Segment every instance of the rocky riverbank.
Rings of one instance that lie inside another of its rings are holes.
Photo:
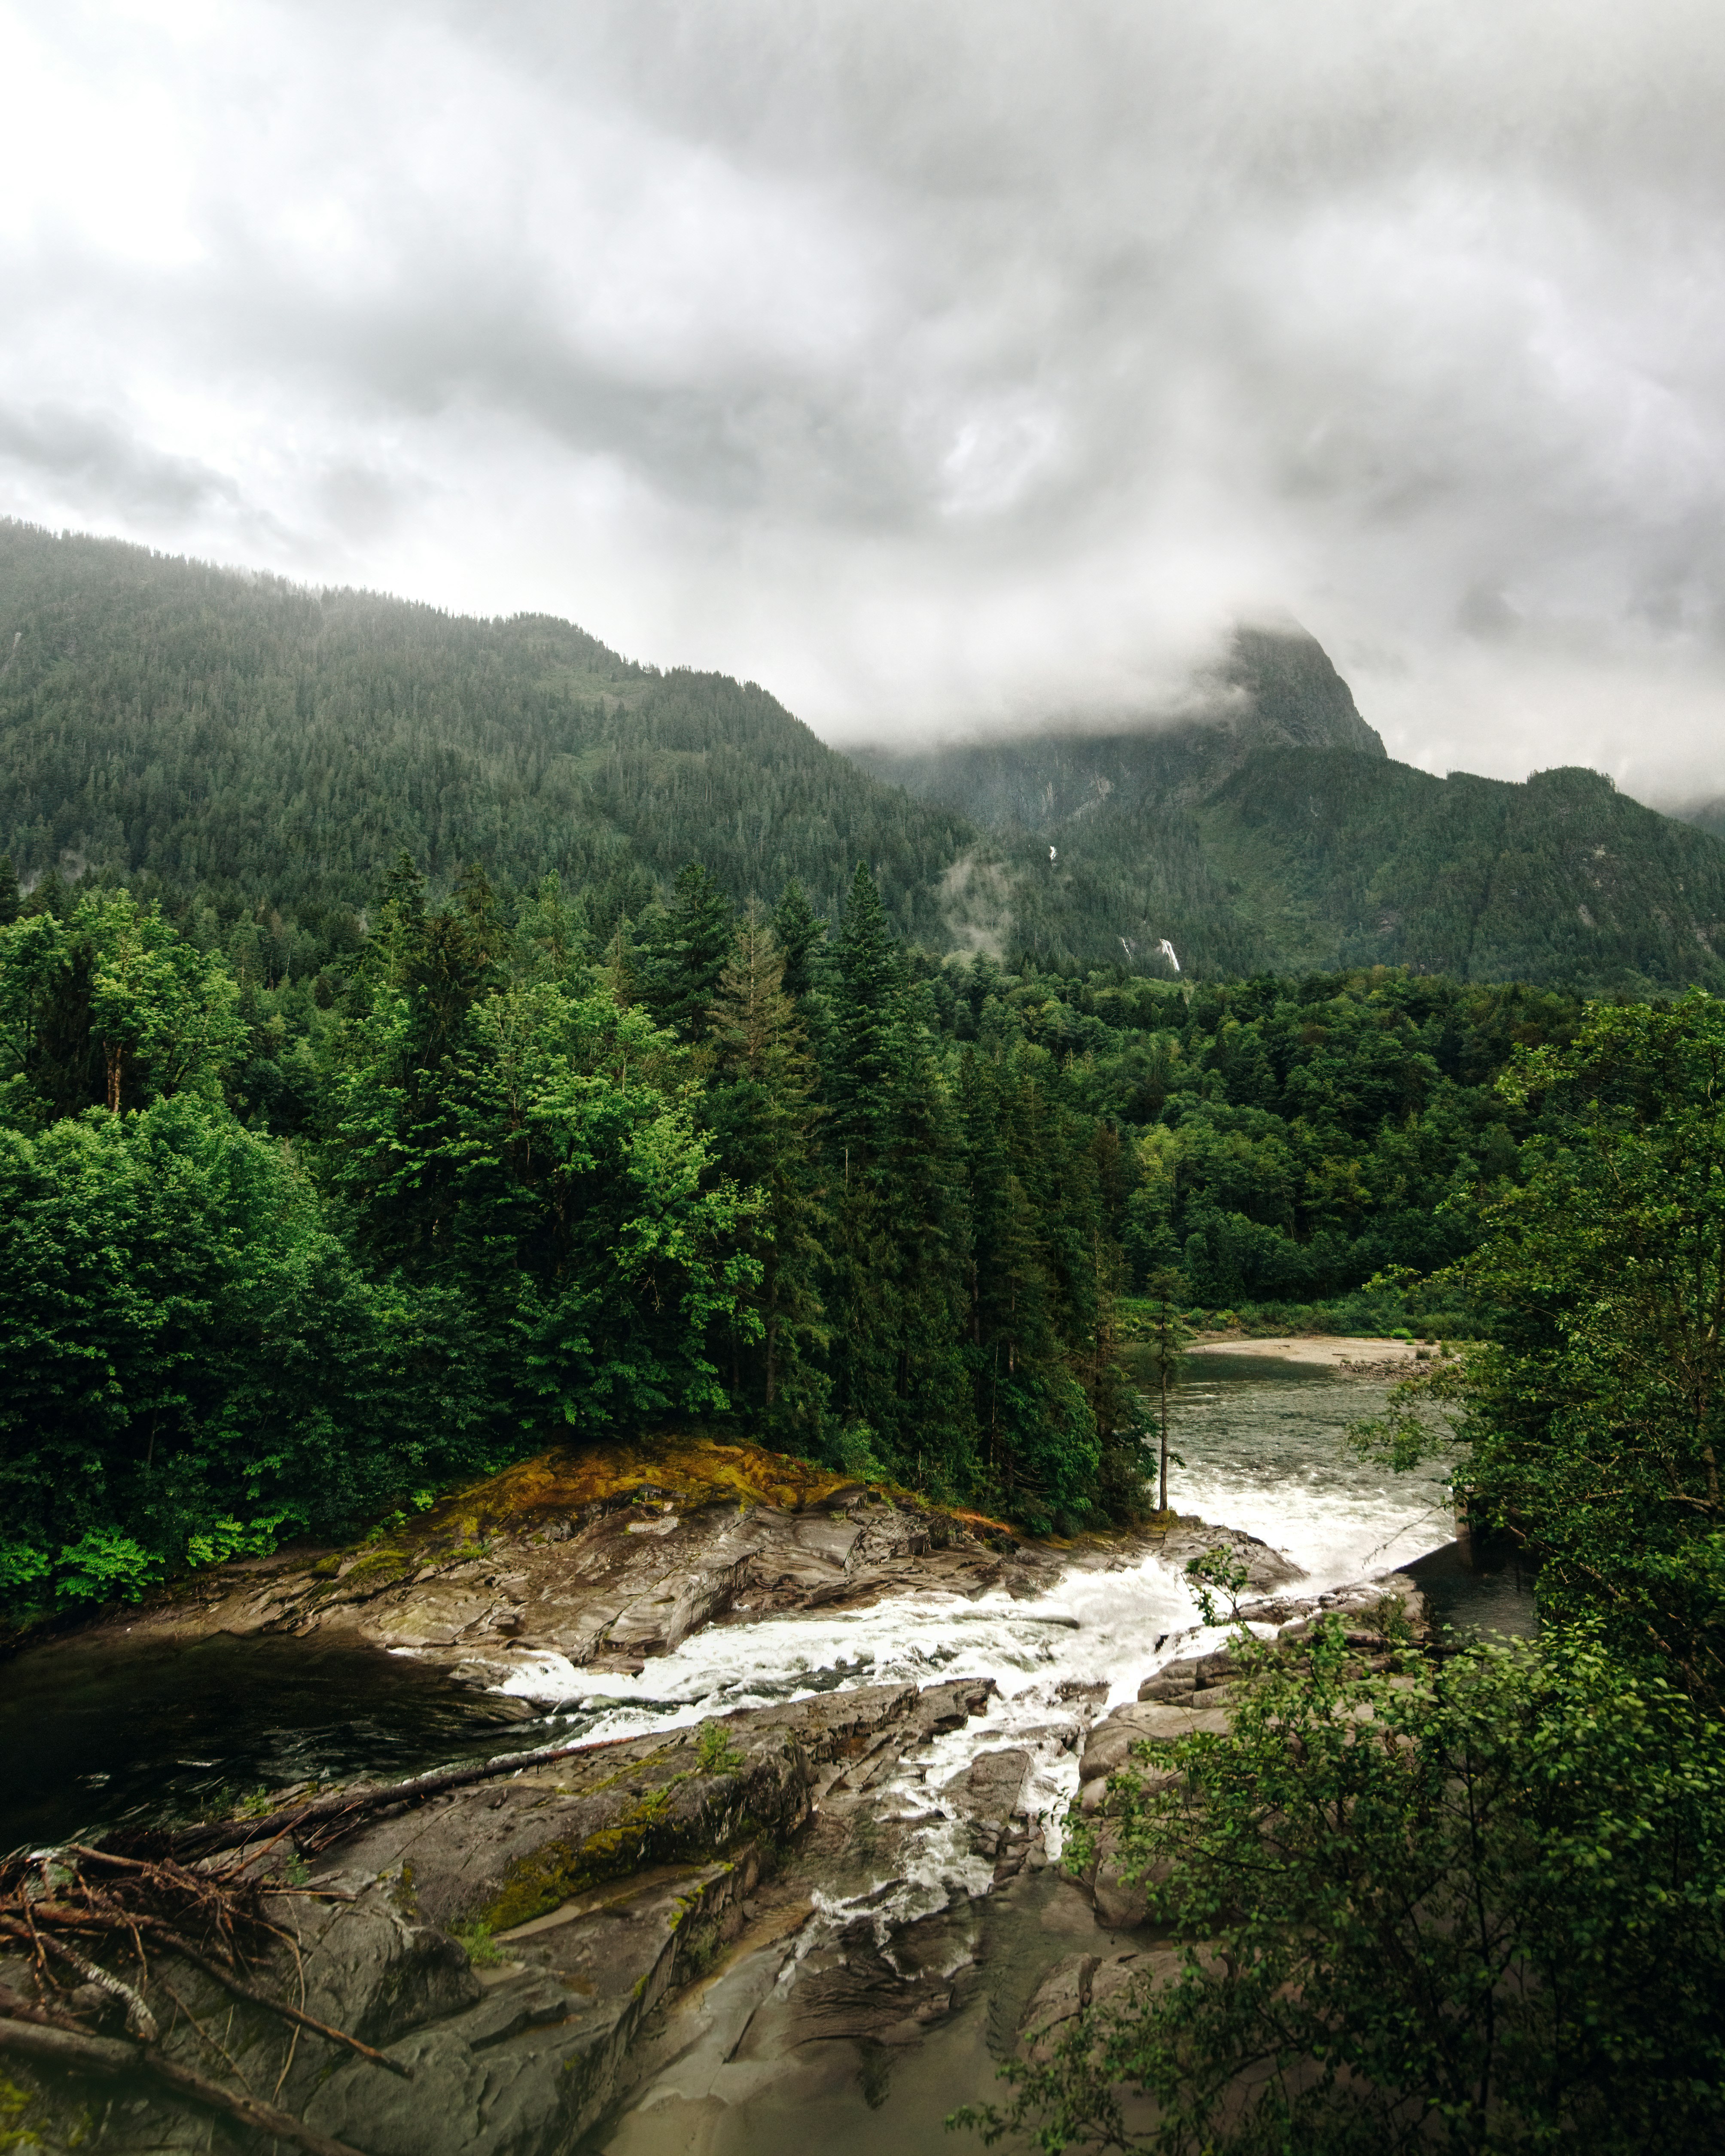
[[[757,2072],[837,2039],[899,2053],[937,2030],[982,1974],[981,1909],[1040,1874],[1096,1936],[1049,1969],[1019,2018],[1026,2041],[1154,1960],[1141,1900],[1111,1866],[1106,1825],[1109,1776],[1134,1763],[1133,1745],[1227,1723],[1230,1666],[1213,1656],[1166,1664],[1142,1684],[1143,1698],[1104,1715],[1100,1687],[1074,1683],[1044,1723],[979,1749],[968,1732],[992,1705],[987,1682],[863,1686],[605,1745],[451,1787],[329,1798],[208,1837],[204,1862],[234,1857],[274,1877],[264,1912],[283,1935],[270,1979],[305,2012],[381,2051],[381,2066],[236,1999],[206,1968],[158,1951],[138,1988],[157,2025],[157,2056],[267,2099],[300,2122],[305,2147],[381,2156],[565,2156],[649,2074],[731,2075],[752,2057]],[[101,2077],[17,2056],[4,2056],[15,2147],[69,2151],[99,2136],[117,2155],[264,2144],[138,2075]],[[1394,1577],[1308,1603],[1261,1602],[1252,1614],[1296,1636],[1326,1607],[1341,1612],[1368,1659],[1379,1652],[1385,1594],[1419,1620],[1411,1584]],[[1077,1881],[1052,1885],[1064,1805],[1046,1769],[1074,1761],[1085,1810],[1103,1814],[1101,1835]],[[29,1956],[15,1944],[0,1956],[0,1988],[18,1999],[29,1989]],[[95,2023],[112,2043],[119,2006],[97,1999]],[[971,1746],[955,1776],[953,1747]]]
[[[1151,1679],[1142,1700],[1105,1713],[1110,1687],[1083,1674],[1032,1686],[1008,1715],[989,1679],[858,1684],[602,1743],[568,1743],[387,1789],[300,1791],[275,1812],[178,1840],[181,1859],[258,1880],[278,1943],[252,1974],[278,2005],[249,2004],[220,1969],[157,1939],[141,1970],[117,1932],[102,1953],[135,1987],[156,2035],[128,2054],[117,1993],[47,1994],[56,2030],[13,2010],[33,1995],[32,1949],[1,1916],[0,2066],[11,2146],[68,2150],[99,2138],[116,2153],[264,2147],[269,2134],[186,2093],[187,2075],[275,2107],[306,2149],[377,2156],[564,2156],[577,2145],[608,2148],[627,2107],[679,2076],[717,2118],[739,2072],[754,2087],[828,2045],[902,2057],[937,2035],[984,1979],[989,1913],[1029,1893],[1081,1948],[1038,2011],[1130,1952],[1143,1911],[1101,1856],[1068,1882],[1055,1861],[1072,1797],[1106,1815],[1107,1779],[1140,1738],[1226,1722],[1225,1671],[1173,1663]],[[136,1637],[196,1640],[215,1630],[360,1639],[408,1650],[480,1686],[511,1681],[531,1656],[596,1674],[634,1671],[705,1626],[731,1627],[746,1666],[749,1628],[796,1612],[934,1607],[1027,1605],[1029,1628],[1079,1620],[1034,1608],[1056,1583],[1107,1604],[1111,1571],[1141,1579],[1224,1543],[1250,1571],[1260,1621],[1298,1625],[1311,1612],[1283,1600],[1296,1568],[1252,1537],[1181,1519],[1065,1544],[1024,1544],[994,1521],[931,1509],[748,1448],[667,1440],[622,1455],[549,1454],[472,1488],[361,1548],[225,1567],[116,1620]],[[14,1896],[95,1947],[101,1865],[166,1846],[135,1840],[109,1858],[47,1859],[18,1874]],[[305,2016],[382,2055],[363,2059]]]
[[[266,1633],[352,1639],[412,1652],[480,1686],[500,1686],[548,1654],[594,1674],[634,1674],[706,1625],[797,1611],[862,1607],[891,1595],[1039,1598],[1068,1569],[1121,1570],[1154,1554],[1173,1564],[1224,1543],[1245,1564],[1254,1589],[1266,1591],[1298,1578],[1298,1569],[1255,1537],[1177,1516],[1070,1542],[1028,1542],[985,1516],[930,1506],[888,1486],[865,1486],[758,1447],[670,1435],[631,1446],[554,1449],[448,1496],[423,1515],[344,1551],[292,1550],[199,1572],[162,1598],[103,1620],[135,1640]]]

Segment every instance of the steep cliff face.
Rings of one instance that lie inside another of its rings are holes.
[[[853,757],[877,775],[978,822],[1057,839],[1059,827],[1074,819],[1094,818],[1106,804],[1111,814],[1180,808],[1209,793],[1254,752],[1263,748],[1346,749],[1382,761],[1387,752],[1321,645],[1302,629],[1237,629],[1226,660],[1206,685],[1209,703],[1199,716],[1146,713],[1137,722],[1115,721],[1102,728],[1068,726],[983,742],[958,742],[913,753],[885,747],[853,750]]]
[[[1382,761],[1387,754],[1381,737],[1358,712],[1350,689],[1318,642],[1301,629],[1238,629],[1223,678],[1249,698],[1250,721],[1243,729],[1255,746],[1286,745],[1302,747],[1351,749]]]
[[[1322,647],[1301,630],[1242,628],[1214,679],[1215,703],[1203,716],[1093,734],[1062,732],[867,759],[873,770],[991,829],[995,855],[971,867],[973,885],[986,872],[996,895],[996,946],[1058,963],[1125,963],[1135,970],[1172,972],[1170,943],[1189,974],[1282,973],[1384,963],[1477,979],[1515,978],[1636,996],[1725,984],[1725,850],[1700,809],[1677,822],[1618,793],[1608,778],[1573,767],[1535,773],[1519,784],[1452,773],[1445,779],[1391,759]]]

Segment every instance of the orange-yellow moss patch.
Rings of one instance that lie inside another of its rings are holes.
[[[634,1501],[667,1502],[690,1512],[713,1503],[763,1504],[793,1512],[823,1504],[842,1489],[855,1486],[854,1478],[750,1443],[723,1442],[682,1432],[662,1431],[628,1441],[557,1446],[447,1494],[420,1517],[382,1541],[370,1563],[399,1566],[417,1558],[479,1554],[491,1537],[531,1535],[536,1522],[555,1522],[598,1506]],[[870,1486],[899,1505],[926,1509],[926,1500],[888,1481]],[[1009,1532],[1003,1523],[968,1510],[952,1515],[974,1532]]]

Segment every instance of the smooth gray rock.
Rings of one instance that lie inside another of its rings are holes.
[[[1080,1763],[1081,1784],[1086,1784],[1138,1763],[1131,1756],[1131,1747],[1148,1738],[1165,1742],[1202,1732],[1225,1734],[1231,1724],[1229,1712],[1223,1707],[1197,1708],[1156,1701],[1120,1707],[1091,1730]]]

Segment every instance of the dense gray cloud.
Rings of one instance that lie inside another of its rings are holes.
[[[1144,0],[760,0],[412,5],[44,0],[0,11],[9,126],[0,142],[0,502],[15,513],[487,611],[551,608],[639,657],[716,665],[765,682],[835,739],[1170,706],[1233,619],[1291,610],[1323,638],[1394,752],[1442,770],[1593,762],[1651,798],[1725,789],[1725,540],[1724,19],[1710,0],[1223,0],[1203,8]]]

